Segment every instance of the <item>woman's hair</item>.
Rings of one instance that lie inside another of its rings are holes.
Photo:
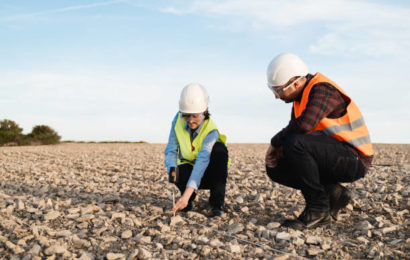
[[[204,112],[203,113],[204,117],[205,116],[204,120],[205,120],[209,119],[211,114],[209,113],[208,109]]]

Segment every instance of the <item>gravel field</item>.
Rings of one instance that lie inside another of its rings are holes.
[[[353,191],[355,199],[331,225],[302,232],[280,227],[279,223],[286,218],[297,216],[303,209],[304,202],[300,192],[272,183],[265,173],[264,157],[268,144],[229,144],[229,154],[232,161],[228,178],[226,200],[226,214],[221,218],[207,219],[209,191],[199,191],[194,212],[173,214],[170,210],[172,206],[172,193],[178,190],[168,182],[163,161],[165,144],[77,144],[67,143],[53,146],[0,147],[0,259],[234,259],[299,259],[304,258],[327,259],[410,259],[409,203],[410,183],[410,144],[375,144],[375,159],[372,167],[366,177],[352,184],[345,184]]]

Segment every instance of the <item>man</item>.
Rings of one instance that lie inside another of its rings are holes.
[[[165,150],[165,165],[172,180],[176,185],[180,191],[182,195],[173,208],[174,212],[181,210],[185,212],[192,210],[192,201],[196,198],[196,189],[210,189],[210,194],[209,203],[211,207],[211,212],[210,217],[220,216],[224,213],[223,209],[224,203],[227,174],[228,160],[228,151],[226,145],[226,137],[219,132],[208,111],[208,96],[204,87],[196,83],[193,83],[186,86],[182,91],[179,103],[179,111],[174,118],[170,132],[168,144]]]
[[[273,92],[275,96],[287,103],[293,102],[291,119],[288,125],[279,132],[271,139],[270,146],[266,154],[266,168],[268,176],[274,181],[302,191],[306,204],[304,211],[295,219],[285,220],[281,225],[296,229],[313,228],[330,222],[332,217],[336,219],[339,210],[347,206],[351,199],[351,193],[339,182],[353,182],[363,177],[371,165],[373,157],[373,152],[368,130],[361,113],[356,105],[346,93],[334,82],[319,73],[313,75],[309,74],[306,64],[296,55],[288,53],[283,53],[274,58],[269,65],[267,71],[268,86]]]

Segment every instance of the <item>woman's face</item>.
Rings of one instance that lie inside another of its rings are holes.
[[[188,125],[191,130],[196,130],[201,124],[204,119],[204,117],[203,113],[199,113],[191,114],[182,113],[182,114],[183,119],[187,122]]]

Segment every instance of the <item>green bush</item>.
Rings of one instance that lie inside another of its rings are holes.
[[[0,131],[10,132],[18,134],[21,134],[23,129],[19,127],[19,125],[15,122],[11,120],[5,119],[1,121],[0,122]]]
[[[39,141],[43,144],[56,144],[60,142],[61,136],[58,135],[57,132],[50,127],[46,125],[38,125],[33,127],[32,131],[29,135],[33,140]]]
[[[5,144],[18,145],[18,141],[23,137],[22,131],[23,129],[19,127],[17,123],[11,120],[5,119],[1,121],[0,122],[0,144],[3,145]]]
[[[57,132],[50,127],[46,125],[39,125],[35,126],[30,134],[26,135],[22,134],[23,129],[19,127],[17,123],[9,119],[5,119],[0,122],[0,145],[12,146],[21,145],[46,144],[56,144],[60,142],[61,137],[57,133]]]

